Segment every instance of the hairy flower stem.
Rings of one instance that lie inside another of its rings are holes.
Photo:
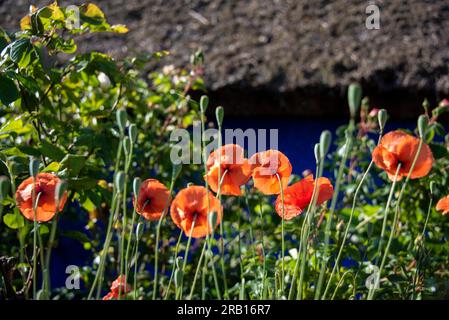
[[[154,279],[153,288],[152,299],[155,300],[156,298],[157,289],[158,283],[158,261],[159,249],[160,231],[162,223],[163,220],[168,210],[170,199],[171,198],[176,178],[177,177],[173,176],[172,177],[169,190],[169,198],[166,205],[164,210],[161,215],[158,222],[156,230],[155,256],[154,269]]]
[[[182,237],[182,230],[179,235],[175,249],[175,252],[173,256],[173,262],[172,267],[171,274],[164,298],[164,300],[167,300],[170,294],[170,290],[174,275],[176,263],[175,263],[177,258],[181,241]]]
[[[201,152],[204,168],[204,175],[207,176],[207,158],[206,149],[205,126],[205,110],[201,110],[200,116],[201,118]],[[213,275],[215,285],[217,293],[218,299],[221,299],[220,289],[219,288],[218,283],[211,246],[210,236],[208,234],[207,239],[207,250],[208,254],[205,260],[205,264],[207,264],[207,260],[210,259]],[[207,203],[207,208],[208,216],[209,218],[210,210],[209,188],[207,179],[204,179],[205,183]],[[228,297],[227,287],[225,287],[224,297]],[[222,209],[220,213],[222,215],[220,221],[222,225],[223,215]]]
[[[304,216],[303,225],[302,223],[300,234],[300,240],[298,248],[297,257],[294,270],[293,272],[291,284],[288,296],[288,300],[292,300],[293,298],[294,290],[300,266],[301,258],[301,254],[303,246],[303,235],[305,232],[306,227],[311,207],[311,205],[310,204]],[[316,163],[316,168],[315,175],[318,176],[319,174],[319,162]],[[316,198],[315,197],[316,188],[314,187],[312,195],[312,199]]]
[[[386,228],[387,217],[390,209],[391,203],[393,196],[397,180],[398,175],[401,167],[401,164],[399,164],[395,173],[395,175],[392,183],[387,201],[384,212],[383,223],[382,229],[378,248],[377,255],[380,255],[384,235]],[[369,291],[367,299],[371,301],[373,289],[370,288]],[[380,274],[378,274],[377,279],[380,279]],[[377,286],[377,282],[376,284],[373,286]],[[376,264],[377,266],[377,261]]]
[[[100,263],[98,268],[97,273],[90,291],[88,297],[89,301],[92,297],[95,286],[97,287],[96,299],[99,299],[100,297],[102,287],[104,271],[106,260],[108,252],[112,238],[113,232],[113,225],[115,220],[118,215],[119,208],[119,204],[121,197],[121,193],[117,193],[113,199],[113,205],[111,209],[108,224],[105,241],[103,247],[100,258]]]
[[[53,220],[49,238],[47,246],[47,253],[45,259],[45,269],[46,269],[48,273],[50,272],[50,268],[51,254],[55,239],[58,221],[58,216],[56,216]],[[49,291],[50,294],[51,288],[50,277],[50,273],[47,277],[46,287]],[[56,207],[58,211],[59,206],[59,204],[58,203]],[[56,214],[58,214],[57,210]]]
[[[128,281],[127,274],[128,276],[127,257],[125,254],[125,240],[127,224],[128,224],[127,217],[127,177],[132,158],[133,150],[133,143],[131,143],[129,153],[125,152],[125,166],[124,168],[125,180],[123,192],[122,209],[123,210],[122,215],[122,232],[120,238],[120,270],[119,274],[121,277],[125,271],[125,288]],[[121,296],[123,286],[119,286],[119,293],[118,300],[121,300],[122,294]],[[133,228],[133,223],[131,226],[131,233]],[[128,246],[130,242],[130,238],[129,237]]]
[[[123,134],[121,134],[117,151],[116,156],[114,171],[113,182],[113,194],[110,213],[109,218],[105,241],[103,245],[103,249],[100,258],[100,263],[91,288],[88,295],[88,301],[92,298],[95,287],[98,286],[97,290],[96,299],[99,299],[102,285],[104,268],[105,261],[112,237],[112,229],[115,215],[117,210],[116,210],[119,206],[119,201],[120,197],[117,191],[115,180],[118,172],[122,156],[123,140]]]
[[[318,198],[318,184],[319,183],[315,182],[314,188],[312,196],[312,202],[309,206],[308,211],[305,218],[305,226],[301,241],[302,244],[301,265],[297,294],[297,299],[299,300],[303,299],[303,284],[305,272],[305,267],[307,262],[308,240],[310,232],[310,227],[315,213],[316,205]],[[316,182],[322,175],[324,166],[324,156],[317,165],[319,169],[318,168],[318,173],[315,179]],[[301,255],[299,251],[298,256]]]
[[[421,242],[422,240],[421,246],[423,247],[419,247],[419,243],[417,244],[416,255],[419,255],[420,249],[424,250],[425,248],[425,234],[432,209],[433,205],[433,195],[431,194],[428,208],[423,230],[420,236],[421,236]],[[417,264],[413,277],[413,288],[411,298],[413,300],[415,300],[416,288],[418,277],[420,270],[419,264]]]
[[[345,148],[344,153],[339,166],[335,187],[328,216],[326,223],[325,231],[324,246],[323,255],[320,272],[316,288],[314,300],[318,300],[320,297],[321,291],[328,262],[329,256],[329,245],[333,218],[336,206],[338,199],[340,188],[342,182],[344,170],[346,167],[346,162],[351,151],[352,147],[353,140],[354,120],[352,117],[348,128],[347,137],[345,144]]]
[[[259,200],[259,211],[261,235],[261,241],[262,257],[263,261],[262,278],[262,286],[261,295],[263,299],[263,296],[265,291],[266,273],[266,258],[264,242],[264,237],[263,218],[263,209],[262,204],[260,198]]]
[[[228,292],[227,281],[225,269],[224,256],[224,240],[223,223],[223,219],[224,215],[222,212],[220,219],[220,261],[222,273],[223,282],[224,290],[224,294],[225,294],[224,298],[226,299],[230,298],[227,296]],[[222,185],[225,177],[228,171],[226,170],[225,170],[222,177],[220,179],[217,192],[216,198],[218,198],[221,206],[222,200],[222,193],[221,195]],[[219,160],[219,178],[221,174],[220,172],[221,168],[220,161],[222,160]],[[219,139],[221,142],[221,134]],[[212,229],[216,226],[211,226]],[[220,141],[220,145],[221,147],[221,143]],[[219,159],[221,158],[220,156]]]
[[[392,241],[396,231],[396,227],[399,222],[398,220],[399,216],[400,206],[405,190],[415,166],[418,159],[424,142],[421,137],[417,151],[409,171],[405,180],[401,188],[396,205],[394,217],[392,226],[389,237],[381,263],[379,268],[378,279],[380,279],[382,275],[383,268],[384,268],[389,251]],[[369,295],[369,300],[374,299],[377,287],[378,286],[374,286],[374,287],[371,291],[371,295]],[[398,167],[400,169],[400,163]]]
[[[344,233],[342,240],[335,262],[328,280],[326,286],[325,290],[321,299],[324,300],[330,288],[333,277],[338,269],[342,253],[346,243],[346,241],[352,221],[355,211],[358,195],[375,161],[371,160],[360,181],[356,188],[352,204],[351,212]],[[380,144],[381,138],[383,134],[383,130],[381,130],[379,136],[378,141],[378,145]]]
[[[285,238],[284,229],[285,219],[284,194],[284,190],[281,179],[277,173],[276,172],[276,177],[277,177],[280,189],[281,200],[282,206],[281,229],[281,276],[280,289],[282,293],[282,295],[284,295],[285,285],[285,267],[284,263],[285,257]]]
[[[179,284],[179,288],[176,288],[177,292],[176,296],[176,300],[181,299],[183,294],[183,286],[185,270],[187,265],[188,258],[190,247],[192,236],[193,231],[196,223],[197,216],[195,215],[191,226],[185,250],[185,253],[183,259],[183,263],[181,271],[182,271],[181,276],[181,283]]]
[[[191,300],[195,289],[197,279],[199,272],[200,266],[201,268],[203,258],[206,250],[207,243],[205,242],[204,242],[200,257],[198,262],[197,266],[192,283],[190,292],[188,298],[188,300]]]

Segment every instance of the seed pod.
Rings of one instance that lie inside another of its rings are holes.
[[[137,241],[139,241],[143,233],[144,225],[143,223],[139,222],[136,228],[136,237]]]
[[[124,188],[125,182],[125,173],[121,171],[117,173],[115,181],[116,187],[118,192],[122,192]]]
[[[359,109],[362,96],[362,89],[360,85],[355,83],[349,86],[348,91],[348,102],[351,116],[353,119],[356,115]]]
[[[129,138],[132,143],[135,143],[137,139],[138,132],[137,127],[135,124],[131,124],[129,128]]]
[[[141,179],[139,177],[135,177],[133,181],[133,192],[135,197],[137,198],[139,194],[141,185]]]
[[[383,131],[388,118],[388,114],[386,110],[385,109],[381,109],[378,113],[378,121],[380,130]]]
[[[208,219],[209,225],[213,232],[214,229],[217,224],[218,216],[216,212],[214,211],[212,212],[210,212],[209,216],[208,214]]]
[[[223,121],[224,115],[224,108],[221,106],[220,106],[216,108],[216,117],[218,125],[221,126]]]
[[[422,139],[424,138],[427,131],[428,125],[428,120],[429,122],[428,116],[423,114],[424,115],[420,115],[418,119],[418,130],[420,138]]]
[[[182,281],[183,275],[183,271],[180,269],[176,269],[174,275],[174,279],[175,287],[178,288],[179,288],[180,285]]]
[[[64,194],[66,191],[68,186],[66,181],[62,180],[56,185],[55,192],[55,201],[58,205],[59,208],[59,203],[62,198],[63,198]]]
[[[321,159],[320,154],[320,144],[318,143],[316,143],[314,147],[314,154],[315,156],[316,162],[317,164],[320,160]]]
[[[328,152],[331,144],[332,135],[330,131],[326,130],[324,131],[323,131],[320,137],[320,153],[321,159],[325,159],[324,158]]]
[[[39,162],[38,160],[34,158],[30,158],[29,168],[30,176],[36,177],[38,175],[39,171]]]
[[[434,195],[436,190],[436,183],[433,181],[431,181],[430,184],[430,191],[431,195]]]
[[[209,102],[209,98],[207,96],[203,95],[202,97],[201,95],[200,104],[200,109],[202,113],[205,113],[207,109]]]
[[[129,156],[131,152],[131,142],[129,138],[130,137],[125,137],[123,140],[123,147],[125,154],[125,155]]]
[[[118,109],[116,113],[117,123],[121,133],[123,134],[124,131],[126,126],[127,118],[127,113],[125,109]]]

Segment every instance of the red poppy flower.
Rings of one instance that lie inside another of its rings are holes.
[[[221,220],[222,209],[219,200],[215,198],[211,192],[207,193],[206,188],[201,186],[189,186],[178,193],[174,199],[171,206],[171,217],[174,223],[189,237],[192,226],[195,220],[191,236],[194,238],[200,238],[212,233],[212,229],[209,224],[208,219],[208,207],[211,213],[214,212],[217,214],[217,226]]]
[[[234,144],[227,144],[216,150],[210,154],[206,164],[207,168],[207,173],[204,178],[207,179],[208,184],[213,191],[217,193],[219,188],[219,182],[222,178],[221,190],[221,194],[238,196],[242,195],[240,188],[240,186],[248,182],[251,176],[252,171],[247,159],[244,158],[244,151],[242,147]],[[219,170],[221,177],[219,180]]]
[[[169,190],[161,183],[155,179],[148,179],[143,181],[141,185],[137,201],[136,212],[144,217],[145,219],[153,221],[159,219],[163,213],[168,207],[169,203]]]
[[[29,177],[20,184],[16,192],[16,202],[19,209],[26,219],[34,222],[33,197],[33,186],[35,185],[35,195],[37,202],[36,221],[41,222],[47,222],[53,218],[57,211],[61,211],[64,207],[67,197],[67,190],[59,201],[59,208],[56,207],[55,190],[60,180],[56,175],[49,173],[39,173],[36,177],[35,183],[33,177]]]
[[[445,197],[444,197],[437,202],[436,208],[438,211],[442,211],[442,214],[445,215],[449,213],[449,195]]]
[[[275,194],[279,194],[281,189],[280,188],[278,177],[280,178],[284,190],[288,184],[288,183],[292,170],[291,164],[288,158],[282,153],[276,150],[267,150],[269,151],[260,152],[255,154],[251,157],[250,162],[253,166],[253,171],[252,175],[254,182],[254,186],[261,192],[268,195]]]
[[[375,164],[379,167],[385,170],[390,180],[393,180],[399,164],[401,164],[398,174],[397,181],[408,175],[417,152],[420,141],[419,139],[404,132],[397,130],[388,133],[382,137],[380,144],[373,151],[372,156]],[[430,147],[424,142],[414,168],[411,174],[411,179],[416,179],[426,176],[431,170],[434,160]]]
[[[289,220],[301,214],[303,210],[311,204],[313,192],[316,182],[318,182],[317,206],[332,198],[333,192],[333,187],[328,178],[321,177],[316,180],[313,179],[313,175],[310,175],[288,187],[284,191],[284,219]],[[277,198],[275,205],[276,211],[282,219],[282,200],[280,194]]]
[[[105,296],[104,295],[103,300],[109,300],[116,299],[119,297],[119,293],[121,290],[121,297],[123,297],[128,293],[131,291],[131,286],[126,283],[126,279],[124,275],[120,276],[114,281],[113,282],[110,288],[110,292]]]

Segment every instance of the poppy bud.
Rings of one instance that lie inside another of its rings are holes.
[[[60,200],[63,198],[65,191],[66,193],[67,188],[67,184],[65,181],[61,180],[56,186],[55,193],[55,201],[58,205],[59,208],[59,204]]]
[[[423,139],[425,136],[427,130],[428,124],[428,116],[423,114],[424,115],[420,115],[418,119],[418,130],[420,138]]]
[[[380,130],[383,131],[387,120],[388,119],[388,115],[386,110],[385,109],[381,109],[378,113],[377,115],[378,117],[378,121]]]
[[[181,268],[181,264],[180,264],[183,259],[182,257],[177,257],[175,261],[175,263],[176,269],[180,269]]]
[[[349,85],[348,92],[348,101],[351,117],[351,119],[355,117],[358,111],[360,104],[362,96],[362,89],[360,85],[356,83]]]
[[[212,233],[214,229],[217,224],[217,213],[214,211],[209,213],[208,218],[209,225],[212,230]]]
[[[330,131],[326,130],[324,131],[323,131],[320,137],[320,155],[323,160],[324,158],[328,152],[331,144],[332,135]]]
[[[137,224],[136,231],[136,239],[139,240],[140,240],[141,237],[143,233],[144,225],[144,224],[140,222]]]
[[[315,156],[316,162],[317,164],[320,160],[321,159],[320,154],[320,144],[318,143],[316,143],[314,147],[314,154]]]
[[[29,168],[30,176],[36,177],[38,175],[39,171],[39,162],[38,160],[34,158],[30,158]]]
[[[135,124],[131,124],[129,128],[129,137],[131,142],[134,143],[136,142],[138,133],[137,126]]]
[[[179,288],[180,285],[182,281],[183,275],[183,271],[180,269],[176,269],[174,275],[174,279],[175,287],[178,288]]]
[[[221,106],[220,106],[216,108],[216,117],[218,125],[221,126],[222,122],[223,122],[224,114],[224,108]]]
[[[127,113],[125,109],[118,109],[116,113],[117,123],[121,133],[123,133],[125,129],[127,120]]]
[[[116,187],[118,192],[122,192],[124,188],[125,182],[125,173],[121,171],[117,173],[115,181]]]
[[[436,190],[436,183],[433,181],[431,181],[430,186],[430,191],[431,195],[434,195]]]
[[[172,171],[172,179],[173,181],[176,180],[180,173],[182,169],[182,164],[173,164]]]
[[[134,196],[137,198],[139,194],[140,190],[141,183],[141,179],[139,177],[135,177],[133,181],[133,188]]]
[[[4,200],[9,191],[10,183],[9,179],[5,176],[1,176],[0,179],[0,202]]]
[[[207,109],[209,102],[209,98],[207,96],[203,95],[202,97],[201,95],[200,104],[200,109],[202,113],[205,113]]]
[[[130,137],[125,137],[123,140],[123,147],[125,154],[125,155],[129,156],[131,152],[131,142],[129,138]]]

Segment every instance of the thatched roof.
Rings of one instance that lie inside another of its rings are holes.
[[[125,23],[131,31],[125,35],[99,35],[84,41],[85,48],[111,52],[118,57],[137,51],[171,50],[170,62],[180,65],[188,63],[189,54],[200,47],[204,50],[206,62],[206,82],[213,97],[231,111],[265,114],[278,114],[283,110],[291,114],[340,115],[346,87],[352,81],[360,81],[377,104],[399,111],[418,110],[424,96],[436,100],[449,93],[449,3],[445,1],[410,0],[406,1],[316,0],[312,1],[302,0],[190,0],[111,0],[107,1],[91,1],[103,8],[112,23]],[[27,12],[30,3],[49,3],[44,1],[4,0],[0,2],[1,25],[10,30],[18,29],[18,18]],[[376,3],[380,9],[380,30],[368,30],[365,26],[366,8],[369,3]],[[59,1],[60,5],[78,3],[80,1]]]

